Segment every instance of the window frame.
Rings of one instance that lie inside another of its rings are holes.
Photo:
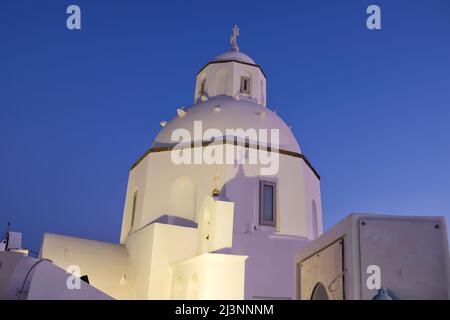
[[[243,94],[251,96],[251,77],[245,76],[241,76],[240,88],[240,92]],[[244,90],[244,81],[246,80],[248,81],[247,90]]]
[[[261,225],[274,227],[276,226],[277,216],[277,183],[273,181],[264,180],[260,180],[259,193],[259,224]],[[273,216],[272,220],[268,220],[264,219],[264,186],[267,186],[266,185],[270,186],[273,188],[272,199],[272,204]]]

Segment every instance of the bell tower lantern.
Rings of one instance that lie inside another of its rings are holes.
[[[215,96],[230,96],[237,100],[246,100],[260,105],[266,107],[266,77],[261,67],[255,63],[253,59],[239,50],[237,43],[237,36],[239,36],[239,28],[234,25],[232,35],[230,38],[231,50],[217,56],[203,67],[198,73],[196,77],[196,82],[194,100],[195,103],[206,101]]]

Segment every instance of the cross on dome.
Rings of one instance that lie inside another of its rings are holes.
[[[239,48],[237,44],[237,38],[239,35],[239,27],[236,25],[235,24],[232,30],[233,34],[230,37],[230,42],[233,51],[239,51]]]

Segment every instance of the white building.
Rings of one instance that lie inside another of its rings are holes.
[[[197,74],[193,106],[178,108],[169,122],[161,121],[162,128],[151,147],[130,169],[119,244],[115,244],[45,233],[40,253],[40,260],[21,256],[19,243],[12,253],[0,253],[0,264],[6,266],[0,273],[0,299],[68,298],[163,299],[289,299],[297,297],[357,298],[369,298],[376,294],[362,288],[365,256],[371,252],[382,257],[383,267],[388,271],[394,287],[403,287],[402,272],[426,277],[428,271],[410,265],[415,261],[423,261],[429,268],[446,274],[442,282],[432,279],[426,281],[436,287],[415,286],[423,289],[423,293],[406,297],[446,297],[448,286],[448,249],[445,221],[434,217],[419,225],[431,234],[427,246],[438,243],[432,255],[418,254],[409,237],[419,230],[409,227],[416,219],[411,218],[399,228],[393,218],[377,229],[364,228],[367,240],[358,240],[363,233],[357,229],[359,221],[352,216],[322,236],[322,213],[319,175],[302,153],[296,139],[289,128],[278,115],[267,107],[266,77],[260,65],[237,48],[236,37],[239,31],[235,27],[231,40],[232,48],[207,63]],[[78,292],[65,283],[64,271],[88,276],[89,284],[84,283]],[[389,253],[382,247],[394,243],[402,243]],[[391,236],[386,230],[397,236],[396,241],[386,242]],[[397,263],[394,256],[406,257]],[[376,248],[363,252],[357,248]],[[406,259],[418,257],[405,264]]]
[[[289,128],[278,115],[267,107],[266,78],[262,68],[250,57],[238,50],[234,35],[231,50],[219,55],[205,65],[197,74],[193,105],[186,108],[179,108],[170,122],[162,122],[162,128],[151,148],[131,167],[125,203],[120,244],[113,244],[49,234],[44,236],[40,255],[64,269],[72,265],[80,266],[80,273],[88,275],[90,284],[114,298],[123,299],[168,299],[177,298],[210,299],[293,298],[295,294],[293,256],[304,244],[322,233],[322,220],[319,176],[301,152],[296,139]],[[172,136],[177,129],[186,129],[191,135],[181,154]],[[206,158],[194,156],[208,152],[207,144],[217,152],[222,148],[224,161],[210,164]],[[198,164],[179,164],[173,159],[177,154],[190,155]],[[203,133],[212,133],[207,129],[215,129],[216,140],[212,143],[196,131],[200,124]],[[267,140],[258,135],[268,131]],[[229,135],[229,130],[242,129]],[[259,158],[255,163],[251,161],[255,155]],[[258,160],[265,154],[265,162]],[[230,156],[229,150],[236,151]]]

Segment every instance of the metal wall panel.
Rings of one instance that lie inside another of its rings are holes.
[[[333,300],[340,300],[344,299],[343,280],[343,240],[339,238],[339,240],[331,244],[320,251],[301,262],[298,267],[299,267],[301,286],[301,300],[310,300],[312,297],[315,289],[317,289],[316,296],[323,299],[325,295],[322,288],[325,288],[328,299]]]
[[[376,265],[380,267],[381,275],[381,286],[388,289],[393,298],[402,299],[447,299],[447,283],[445,266],[444,262],[446,258],[443,229],[446,226],[441,226],[439,220],[401,219],[395,219],[371,218],[359,219],[360,254],[361,268],[361,289],[362,299],[372,299],[377,293],[378,289],[368,289],[367,280],[370,275],[366,273],[369,265]]]

